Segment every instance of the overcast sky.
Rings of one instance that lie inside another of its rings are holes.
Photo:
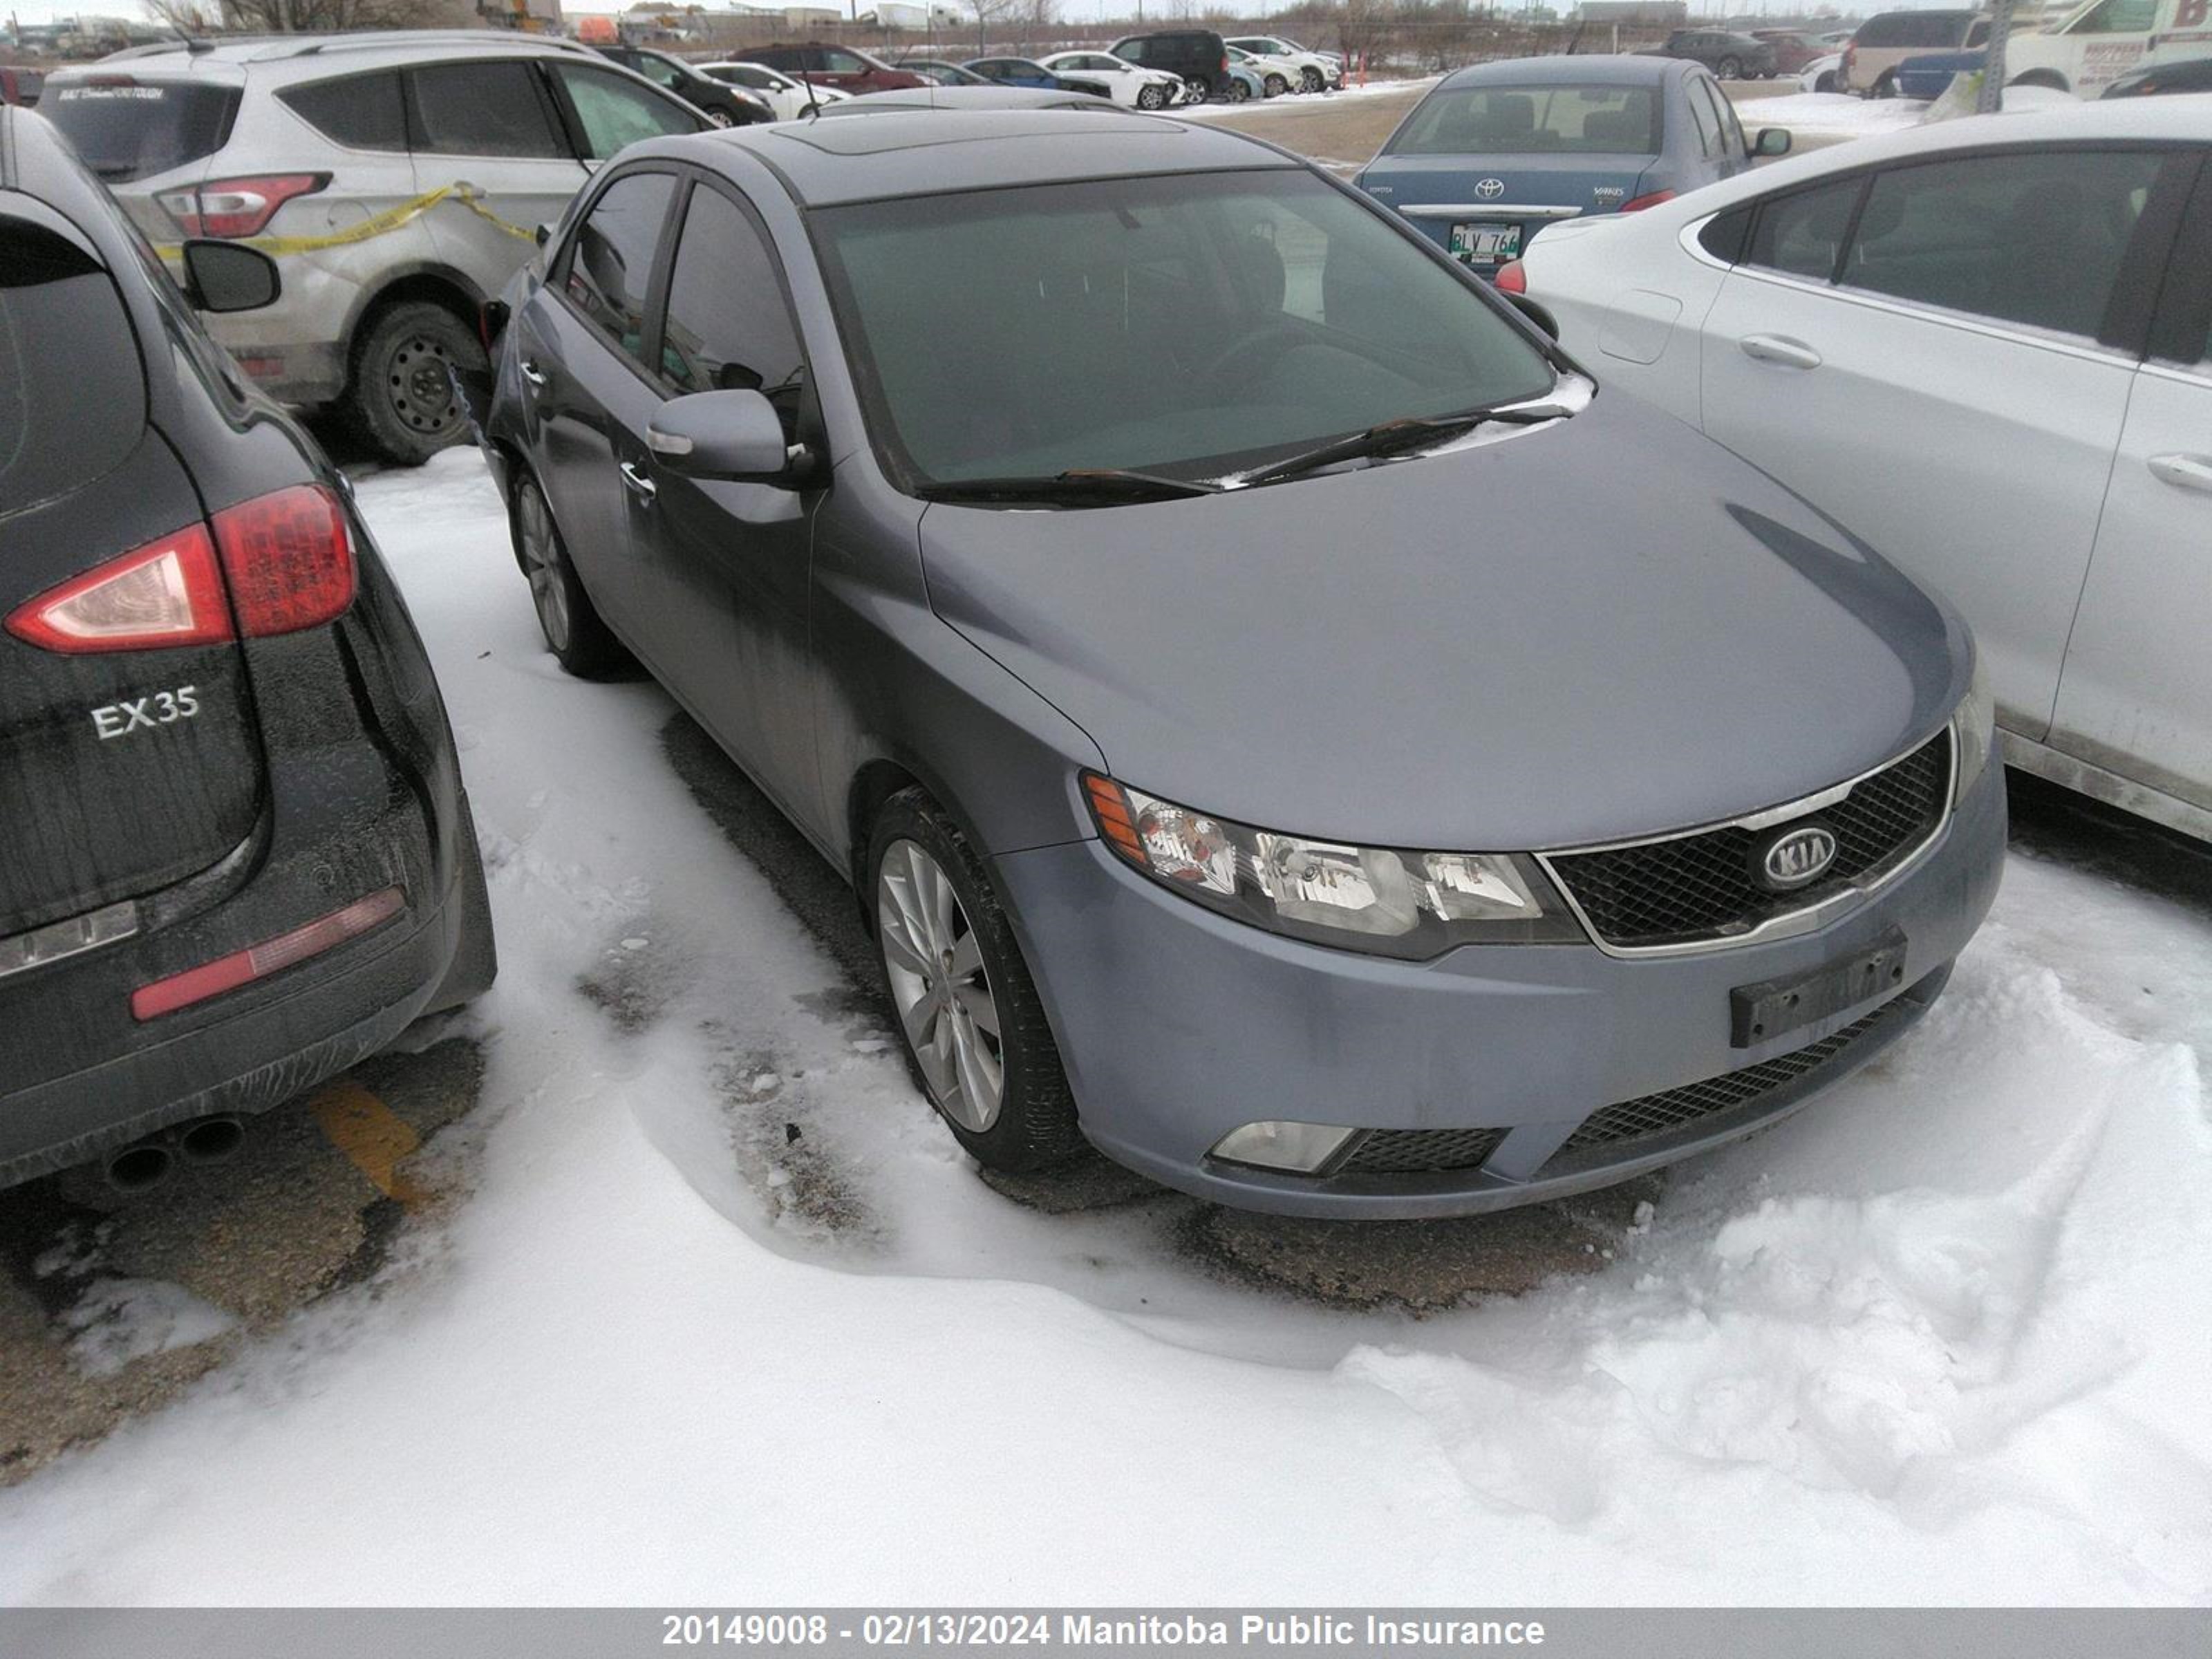
[[[139,19],[144,13],[132,0],[0,0],[0,17],[12,14],[24,22],[44,22],[82,13]],[[1060,0],[1061,15],[1074,19],[1129,16],[1134,13],[1136,0]],[[1964,0],[1889,0],[1886,8],[1870,0],[1862,0],[1863,10],[1962,3]],[[1754,12],[1761,10],[1759,0],[1714,0],[1712,9]],[[1786,0],[1768,0],[1765,9],[1778,15],[1794,9]],[[1250,15],[1277,9],[1267,0],[1253,0]],[[628,0],[605,0],[605,10],[615,11]],[[1510,14],[1515,8],[1515,0],[1499,0],[1500,9]],[[1565,12],[1573,0],[1549,0]],[[587,3],[573,8],[580,12],[600,9]],[[1838,0],[1843,9],[1851,9],[1847,0]],[[862,0],[862,9],[866,10],[873,0]],[[1808,0],[1806,9],[1810,11],[1814,0]],[[1704,9],[1693,3],[1692,11]]]

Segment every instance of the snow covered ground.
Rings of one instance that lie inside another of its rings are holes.
[[[544,652],[478,459],[461,451],[360,490],[433,649],[465,751],[501,939],[501,980],[471,1016],[491,1056],[481,1109],[430,1148],[469,1194],[375,1281],[328,1298],[164,1410],[0,1495],[0,1599],[9,1602],[634,1601],[2207,1602],[2212,1594],[2212,918],[2067,867],[2015,856],[1996,912],[1933,1017],[1875,1066],[1773,1132],[1681,1171],[1599,1273],[1431,1316],[1338,1311],[1204,1271],[1147,1205],[1057,1218],[1012,1204],[976,1180],[827,959],[672,775],[659,736],[672,706],[653,686],[567,680]],[[619,1023],[579,991],[580,980],[618,990]]]

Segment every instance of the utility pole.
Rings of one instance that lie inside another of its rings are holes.
[[[1984,113],[2001,112],[2006,72],[2006,53],[2015,0],[1994,0],[1990,28],[1986,49],[1983,78],[1977,102],[1977,112]]]

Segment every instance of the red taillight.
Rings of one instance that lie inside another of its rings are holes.
[[[275,938],[139,988],[131,996],[133,1018],[142,1022],[160,1017],[261,979],[372,930],[401,911],[404,900],[401,889],[393,886],[363,897],[341,909]]]
[[[1494,285],[1499,291],[1517,295],[1525,295],[1527,291],[1525,269],[1522,261],[1516,259],[1504,264],[1494,273]]]
[[[1677,193],[1670,189],[1654,192],[1632,199],[1623,204],[1619,211],[1624,213],[1636,212],[1655,207],[1674,199]]]
[[[233,178],[162,193],[157,198],[186,236],[238,238],[258,235],[284,202],[322,190],[331,180],[328,173]]]
[[[212,527],[192,525],[110,561],[21,605],[3,620],[6,630],[34,647],[66,653],[152,649],[288,634],[330,622],[347,610],[354,593],[355,571],[343,511],[334,495],[321,486],[301,485],[246,501],[216,514]]]
[[[349,606],[355,586],[355,570],[343,510],[333,493],[322,486],[300,485],[275,492],[219,512],[213,520],[215,536],[241,635],[261,638],[295,632],[332,621]]]
[[[213,542],[204,526],[192,525],[101,565],[27,602],[5,617],[6,630],[35,647],[70,654],[207,644],[231,639],[234,630]]]

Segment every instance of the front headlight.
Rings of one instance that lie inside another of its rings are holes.
[[[1995,748],[1995,706],[1984,659],[1978,649],[1969,690],[1954,717],[1958,757],[1954,801],[1962,799],[1984,771]]]
[[[1584,935],[1532,859],[1516,854],[1408,852],[1349,846],[1255,830],[1155,798],[1092,773],[1083,774],[1086,798],[1101,836],[1122,859],[1146,875],[1207,908],[1271,931],[1313,942],[1413,960],[1428,959],[1459,945],[1583,942]]]

